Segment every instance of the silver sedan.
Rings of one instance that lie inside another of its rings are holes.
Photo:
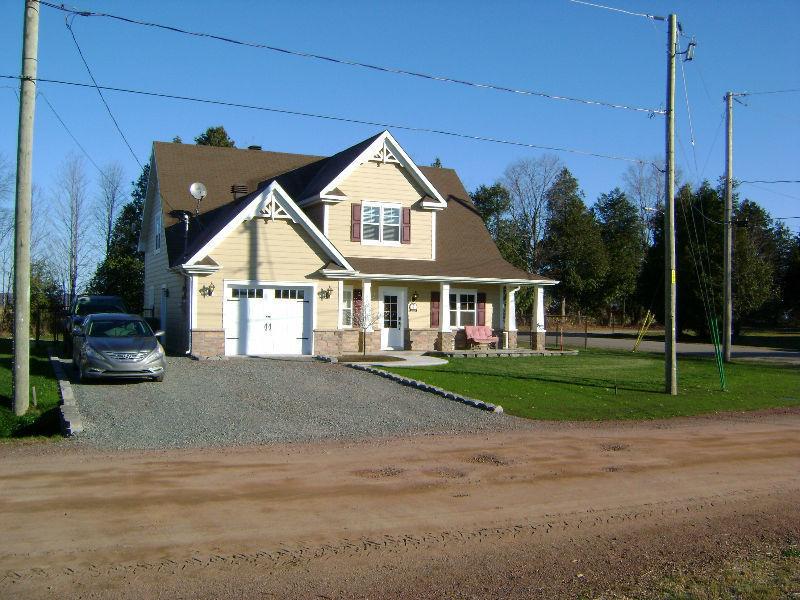
[[[73,365],[78,374],[80,381],[99,378],[147,378],[163,382],[166,366],[165,353],[157,338],[164,333],[160,331],[154,333],[145,320],[135,315],[101,313],[88,316],[80,327],[73,330]]]

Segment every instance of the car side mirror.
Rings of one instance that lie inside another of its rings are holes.
[[[83,332],[79,327],[78,329],[77,327],[73,329],[72,332],[73,337],[83,337]]]
[[[159,330],[154,333],[155,337],[161,337],[165,336],[165,331],[161,330]]]

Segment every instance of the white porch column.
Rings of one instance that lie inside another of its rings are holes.
[[[510,286],[505,286],[506,296],[504,322],[504,345],[506,349],[510,349],[512,345],[510,332],[517,332],[515,312],[516,311],[515,294],[520,289],[519,286],[513,288]]]
[[[534,309],[533,313],[535,320],[535,332],[541,333],[545,332],[544,294],[544,288],[541,286],[534,286],[535,292],[533,300],[534,302]]]
[[[449,302],[450,290],[450,284],[442,282],[440,285],[440,332],[450,332],[450,306]]]
[[[371,280],[362,280],[362,310],[365,324],[367,324],[366,332],[373,332],[374,330],[372,320],[371,293]]]

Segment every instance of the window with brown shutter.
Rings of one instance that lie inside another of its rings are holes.
[[[436,291],[431,292],[430,310],[430,327],[434,329],[439,327],[440,323],[439,316],[440,318],[440,292]]]
[[[402,211],[401,244],[410,244],[411,239],[411,208],[403,208]]]
[[[360,242],[361,238],[361,203],[351,205],[351,242]]]
[[[482,292],[477,292],[477,326],[484,326],[486,318],[486,294]]]

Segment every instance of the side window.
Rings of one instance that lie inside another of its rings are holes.
[[[160,252],[161,246],[161,240],[163,233],[163,228],[162,215],[159,207],[155,216],[154,223],[154,250],[156,253]]]
[[[353,323],[353,292],[352,287],[347,286],[343,288],[341,303],[341,322],[343,327],[352,327]]]

